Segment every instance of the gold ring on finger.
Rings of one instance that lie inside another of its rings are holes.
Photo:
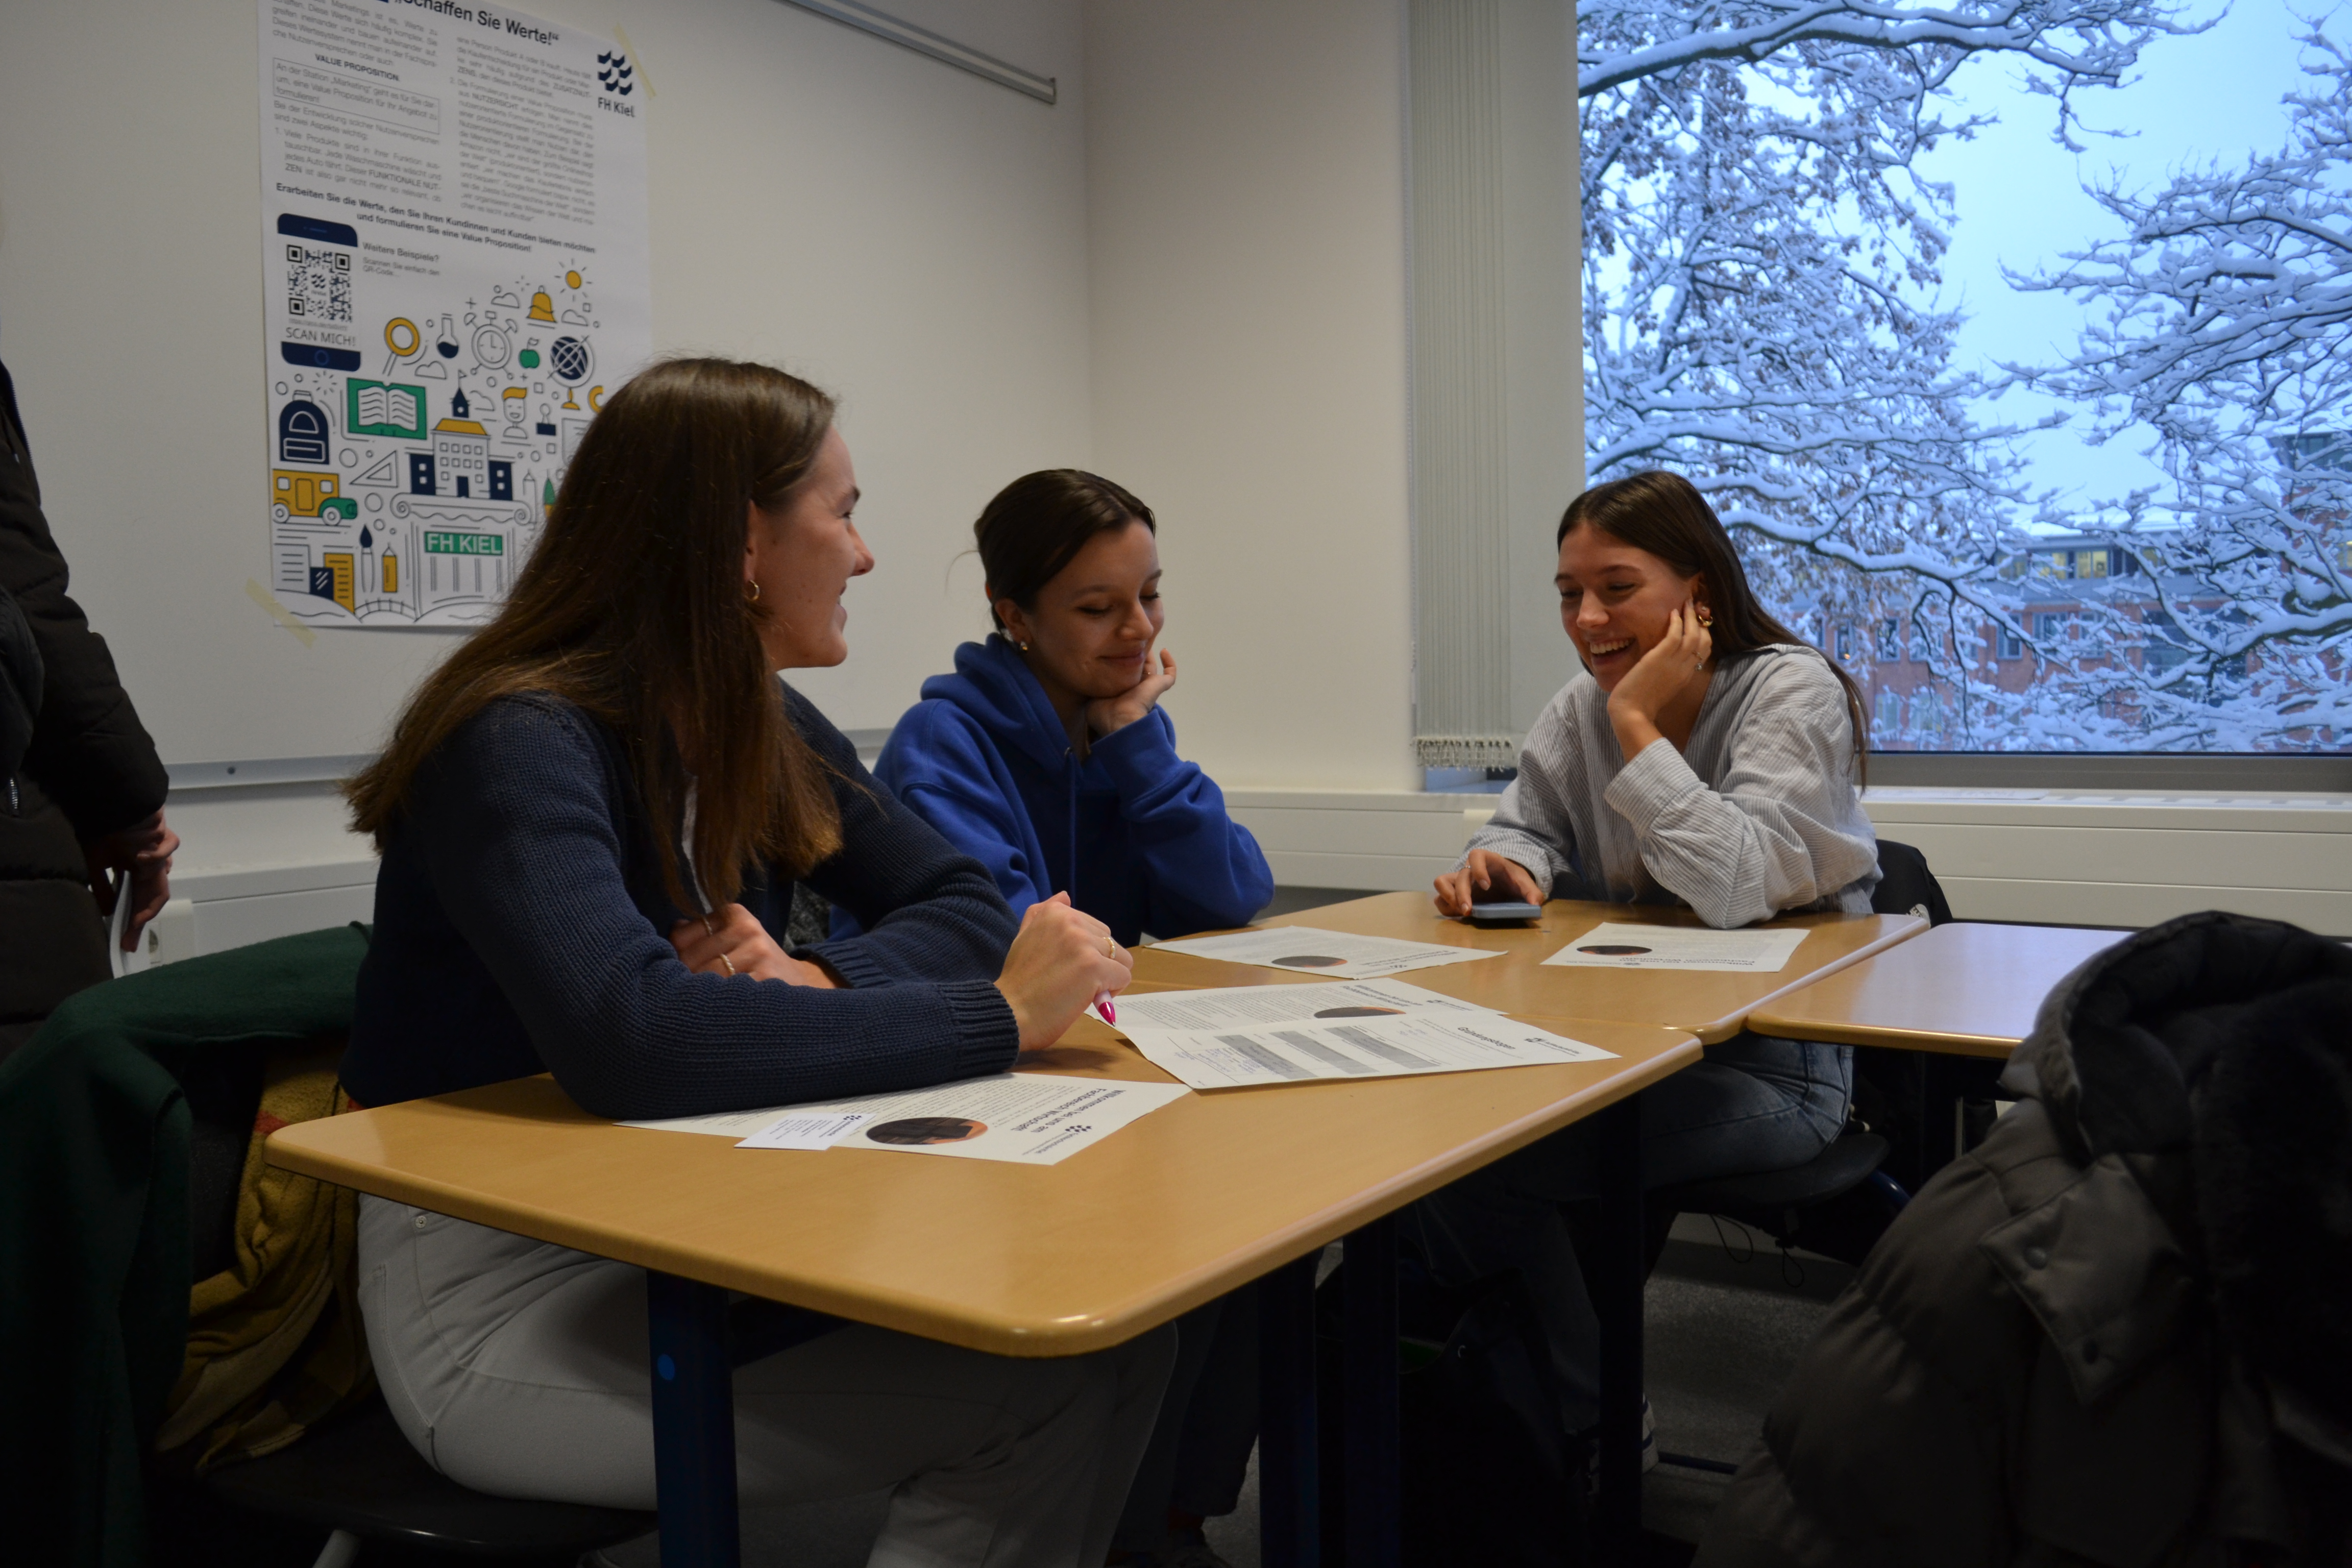
[[[734,976],[739,973],[729,955],[722,952],[719,955],[721,961],[726,966],[728,973],[730,977]]]

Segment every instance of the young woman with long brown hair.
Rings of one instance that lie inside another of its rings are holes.
[[[858,487],[828,396],[767,366],[704,359],[658,364],[614,395],[581,442],[541,543],[497,618],[461,646],[413,698],[383,756],[350,786],[355,821],[383,849],[373,944],[363,968],[344,1082],[363,1104],[405,1100],[544,1070],[597,1116],[659,1118],[915,1087],[1007,1068],[1018,1048],[1055,1040],[1097,991],[1123,986],[1130,963],[1101,922],[1055,900],[1014,922],[986,873],[875,785],[842,734],[775,675],[845,658],[843,590],[873,562],[852,520]],[[1072,1362],[1005,1360],[854,1326],[740,1369],[735,1376],[740,1479],[746,1502],[780,1502],[897,1488],[875,1563],[1099,1563],[1167,1374],[1166,1335]],[[654,1484],[643,1271],[383,1200],[362,1199],[362,1310],[386,1399],[413,1444],[445,1474],[492,1493],[650,1508]],[[797,879],[857,916],[866,934],[791,953],[781,943]]]
[[[1853,681],[1769,614],[1755,595],[1727,531],[1697,489],[1677,475],[1652,470],[1592,488],[1568,507],[1556,536],[1562,622],[1583,667],[1538,718],[1493,820],[1475,834],[1461,865],[1436,881],[1438,908],[1460,915],[1490,886],[1533,903],[1555,897],[1685,906],[1719,929],[1795,910],[1867,912],[1879,875],[1874,831],[1859,801],[1865,730]],[[1642,1095],[1644,1179],[1652,1185],[1803,1164],[1840,1133],[1852,1085],[1851,1049],[1742,1033]],[[1512,1266],[1524,1270],[1541,1302],[1572,1429],[1597,1415],[1597,1330],[1559,1204],[1598,1194],[1589,1135],[1573,1126],[1424,1201],[1416,1214],[1433,1270],[1459,1283]]]

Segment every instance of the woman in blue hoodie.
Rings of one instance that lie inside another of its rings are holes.
[[[930,678],[882,750],[875,774],[956,847],[986,865],[1015,915],[1060,890],[1130,945],[1147,932],[1163,939],[1247,923],[1272,900],[1273,877],[1253,837],[1229,817],[1215,783],[1177,753],[1172,724],[1157,702],[1178,679],[1172,654],[1152,650],[1163,625],[1155,521],[1150,509],[1120,486],[1076,469],[1034,472],[1011,483],[990,502],[974,526],[997,634],[957,648],[954,673]]]
[[[1164,624],[1155,521],[1150,508],[1118,485],[1079,470],[1056,468],[1019,478],[989,502],[974,527],[997,633],[957,648],[954,673],[929,679],[883,750],[874,773],[910,808],[989,869],[1015,915],[1060,891],[1126,942],[1246,924],[1272,900],[1273,877],[1252,835],[1228,816],[1216,784],[1177,753],[1172,724],[1157,702],[1178,679],[1173,655],[1152,649]],[[1256,1431],[1255,1298],[1245,1290],[1180,1321],[1178,1362],[1113,1542],[1115,1560],[1143,1568],[1211,1568],[1219,1562],[1201,1533],[1202,1521],[1234,1510]]]

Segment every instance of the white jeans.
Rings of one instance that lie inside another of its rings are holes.
[[[1091,1568],[1100,1563],[1149,1436],[1173,1355],[1172,1329],[1093,1355],[1041,1361],[997,1357],[876,1328],[852,1326],[736,1370],[734,1381],[740,1498],[747,1504],[793,1504],[895,1487],[885,1526],[868,1561],[872,1568],[945,1568],[950,1564]],[[651,1510],[656,1498],[644,1270],[384,1200],[360,1199],[361,1303],[375,1367],[395,1420],[428,1463],[460,1484],[498,1495]]]

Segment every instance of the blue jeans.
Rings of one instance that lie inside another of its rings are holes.
[[[1465,1177],[1405,1211],[1404,1225],[1440,1283],[1456,1287],[1514,1267],[1526,1277],[1543,1316],[1569,1431],[1580,1430],[1598,1420],[1599,1329],[1560,1204],[1600,1196],[1597,1139],[1580,1122]],[[1744,1033],[1705,1050],[1704,1058],[1640,1094],[1644,1186],[1654,1188],[1711,1176],[1790,1168],[1812,1159],[1840,1134],[1852,1085],[1852,1048]]]

